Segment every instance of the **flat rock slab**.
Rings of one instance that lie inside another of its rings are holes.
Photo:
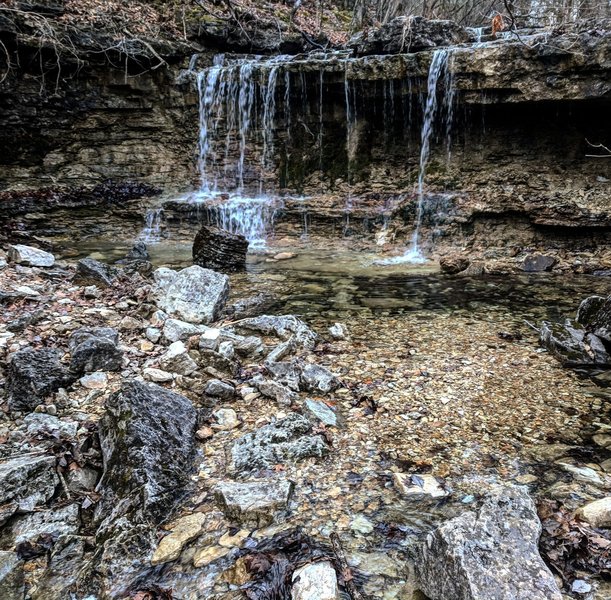
[[[278,464],[290,461],[296,461],[310,457],[321,457],[328,453],[328,448],[322,438],[317,435],[308,435],[312,430],[312,424],[304,417],[296,413],[290,413],[287,417],[265,426],[238,439],[233,446],[231,452],[234,468],[239,471],[248,471],[259,468],[271,468]]]
[[[9,539],[11,544],[17,546],[25,542],[34,543],[42,536],[50,536],[56,539],[61,535],[76,533],[80,527],[79,508],[77,504],[71,504],[62,508],[52,509],[35,512],[25,516],[17,518],[11,521],[10,528],[4,530],[2,540],[6,543]]]
[[[27,266],[40,267],[51,267],[55,264],[55,259],[54,255],[50,253],[37,248],[24,245],[14,245],[9,247],[8,252],[8,258],[11,262]]]
[[[218,484],[215,489],[215,497],[226,517],[231,521],[260,528],[272,524],[278,511],[286,511],[295,485],[287,480],[260,480],[262,481],[238,482],[225,481]]]
[[[562,596],[553,576],[539,555],[538,543],[542,528],[533,502],[524,488],[496,486],[492,489],[477,512],[468,512],[443,524],[427,536],[426,541],[417,549],[416,564],[421,590],[432,600],[547,600],[561,600]]]
[[[229,276],[195,265],[178,271],[167,268],[159,268],[154,273],[156,285],[155,295],[157,304],[165,312],[189,323],[200,324],[207,324],[219,318],[229,295]]]

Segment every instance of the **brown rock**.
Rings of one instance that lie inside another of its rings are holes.
[[[193,246],[193,260],[194,264],[207,268],[220,271],[237,271],[243,269],[245,265],[248,242],[245,237],[213,227],[204,225],[197,234]]]

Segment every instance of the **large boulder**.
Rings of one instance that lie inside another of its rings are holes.
[[[75,379],[60,361],[62,355],[57,349],[36,349],[28,347],[15,353],[10,360],[6,385],[9,408],[13,411],[31,411],[44,402],[46,397],[64,387],[71,385]]]
[[[611,345],[611,293],[608,297],[594,296],[584,299],[581,303],[578,310],[576,320],[588,330],[606,343]]]
[[[122,366],[123,353],[119,346],[119,334],[115,329],[106,327],[98,327],[94,328],[82,328],[75,331],[68,342],[71,355],[70,368],[72,372],[80,374],[87,372],[104,371],[119,371]]]
[[[169,517],[172,511],[185,495],[195,457],[196,410],[188,399],[156,385],[132,381],[123,384],[121,390],[110,397],[106,405],[107,413],[100,422],[100,438],[104,468],[103,476],[97,488],[102,495],[95,512],[95,522],[100,524],[96,533],[96,551],[89,569],[78,577],[83,588],[106,597],[123,597],[135,579],[142,574],[142,563],[150,560],[157,544],[156,526]]]
[[[111,515],[119,510],[123,513],[127,512],[126,502],[133,508],[137,508],[155,521],[163,520],[180,499],[182,491],[188,482],[195,450],[196,412],[190,400],[156,385],[131,381],[123,384],[121,390],[110,397],[106,405],[107,413],[100,422],[100,439],[103,457],[104,471],[99,487],[104,494],[96,510],[97,517]]]
[[[571,364],[611,364],[611,358],[602,340],[594,334],[589,332],[580,324],[567,319],[564,324],[543,322],[540,331],[540,343],[562,361]]]
[[[432,600],[553,600],[561,600],[562,596],[554,578],[538,553],[538,543],[542,528],[533,502],[524,488],[496,486],[490,492],[476,512],[470,511],[448,521],[429,534],[423,544],[417,548],[416,565],[421,590]]]
[[[167,268],[157,269],[154,273],[156,285],[155,293],[157,305],[166,312],[190,323],[209,323],[219,318],[229,295],[229,279],[226,275],[195,265],[176,272]]]
[[[451,21],[443,20],[429,20],[422,17],[413,17],[399,16],[376,29],[370,29],[358,33],[349,41],[348,46],[354,50],[358,55],[373,55],[415,52],[443,46],[451,46],[469,41],[469,33],[465,28]]]
[[[204,225],[200,229],[195,238],[192,251],[194,264],[210,269],[226,272],[237,271],[245,268],[248,241],[244,236],[231,233],[215,227]]]
[[[8,252],[8,259],[12,262],[26,266],[41,267],[51,267],[55,264],[55,259],[54,255],[50,253],[37,248],[24,245],[14,245],[9,247]]]

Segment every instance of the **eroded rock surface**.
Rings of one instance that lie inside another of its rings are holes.
[[[561,600],[562,596],[553,576],[539,555],[538,543],[542,528],[533,502],[524,488],[500,486],[492,489],[477,512],[467,512],[445,523],[429,534],[417,553],[417,571],[422,591],[433,600],[461,599],[468,600]]]
[[[195,238],[192,251],[194,264],[205,268],[227,272],[238,271],[245,267],[247,251],[249,243],[244,236],[228,232],[218,228],[204,225],[200,229]]]

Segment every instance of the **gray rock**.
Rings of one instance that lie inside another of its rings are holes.
[[[24,600],[25,596],[25,591],[23,563],[15,552],[5,551],[0,551],[0,597],[4,600]]]
[[[149,367],[143,370],[143,374],[144,378],[155,383],[171,382],[174,378],[174,374],[163,370]]]
[[[321,437],[317,435],[308,435],[312,429],[311,423],[304,417],[295,413],[290,413],[287,417],[265,426],[238,439],[232,447],[231,453],[234,468],[239,471],[248,471],[259,468],[269,468],[281,463],[299,460],[310,457],[323,457],[329,450]]]
[[[72,534],[77,532],[80,526],[79,509],[78,504],[71,504],[62,508],[57,508],[36,512],[13,520],[8,530],[3,532],[3,540],[8,541],[13,545],[18,545],[25,542],[34,543],[43,535],[48,535],[55,538],[65,534]]]
[[[223,342],[227,341],[231,343],[236,354],[243,357],[254,358],[261,356],[265,352],[265,347],[261,339],[255,336],[243,336],[230,332],[225,329],[221,329],[219,339]]]
[[[38,580],[35,588],[30,591],[33,600],[47,600],[51,598],[59,600],[68,600],[70,596],[68,591],[75,582],[79,571],[82,567],[85,553],[85,538],[77,535],[65,534],[58,538],[51,551],[47,567],[42,578]]]
[[[311,399],[306,399],[304,407],[307,412],[317,421],[319,421],[328,426],[337,426],[337,416],[334,410],[322,402]]]
[[[9,246],[8,253],[8,257],[9,261],[15,263],[27,266],[38,267],[52,267],[55,262],[55,258],[53,254],[36,248],[24,245],[15,245]]]
[[[169,318],[164,322],[163,333],[164,337],[171,343],[178,341],[184,341],[193,336],[204,334],[209,328],[203,325],[196,325],[175,319]]]
[[[46,397],[62,388],[70,385],[75,379],[60,361],[61,353],[54,349],[36,349],[28,347],[15,353],[10,360],[6,385],[9,408],[13,411],[31,411],[43,402]]]
[[[310,563],[295,570],[292,576],[293,585],[291,591],[291,600],[340,600],[341,597],[339,591],[336,572],[330,561],[322,561],[320,562]]]
[[[250,383],[266,397],[274,399],[278,404],[282,405],[289,406],[299,398],[298,394],[293,391],[289,388],[274,380],[266,379],[262,375],[258,375],[250,380]]]
[[[158,386],[132,381],[123,384],[122,388],[107,401],[107,412],[100,422],[100,437],[104,468],[103,476],[97,488],[103,495],[96,508],[95,521],[100,524],[96,534],[96,550],[89,567],[79,575],[79,585],[101,597],[123,597],[134,580],[142,574],[142,564],[150,560],[157,545],[156,526],[170,516],[172,511],[185,495],[195,457],[196,410],[188,399]]]
[[[221,330],[216,328],[209,328],[201,335],[199,343],[199,348],[205,350],[216,351],[220,343],[221,339]]]
[[[69,470],[66,478],[68,487],[73,493],[82,493],[89,492],[94,490],[99,477],[99,474],[97,470],[87,467],[86,467]]]
[[[267,363],[266,366],[268,371],[277,382],[296,392],[300,391],[302,389],[301,380],[303,360],[299,359],[295,359],[289,362],[283,362]]]
[[[68,342],[71,355],[70,368],[72,372],[80,374],[88,372],[103,371],[121,371],[122,365],[123,353],[119,346],[119,334],[115,329],[104,327],[82,328],[75,331]]]
[[[200,363],[202,366],[211,367],[218,371],[232,376],[236,375],[239,369],[239,364],[235,361],[229,359],[217,352],[211,350],[207,350],[200,347]]]
[[[310,329],[308,325],[293,315],[273,316],[267,315],[263,315],[258,317],[242,320],[239,324],[235,326],[236,330],[254,331],[259,332],[265,335],[274,335],[282,339],[288,339],[294,336],[295,341],[306,349],[313,349],[318,339],[317,334]]]
[[[605,298],[595,296],[585,299],[581,304],[577,313],[577,321],[583,325],[588,331],[601,340],[607,345],[611,344],[611,294]]]
[[[265,364],[267,365],[281,361],[295,351],[297,344],[292,336],[290,339],[276,346],[268,355],[265,360]]]
[[[156,300],[159,307],[166,312],[190,323],[209,323],[218,319],[226,303],[229,293],[229,278],[225,275],[194,265],[178,272],[167,269],[157,269],[154,273],[155,281],[157,285],[155,292]]]
[[[217,379],[213,379],[208,381],[204,390],[207,395],[224,399],[232,399],[235,395],[235,388],[231,385],[223,382]]]
[[[89,286],[94,285],[102,288],[106,288],[112,285],[116,278],[116,270],[108,265],[90,258],[85,258],[78,261],[76,266],[76,270],[73,281],[83,286]]]
[[[159,362],[162,369],[166,371],[183,375],[188,375],[194,372],[198,369],[198,365],[190,356],[183,342],[178,341],[171,344],[166,352],[160,357]]]
[[[600,311],[601,311],[605,304],[605,297],[601,296],[591,296],[586,298],[581,302],[577,312],[576,319],[577,322],[585,327],[591,325]]]
[[[24,423],[28,436],[46,436],[56,438],[75,439],[79,425],[75,422],[69,421],[63,421],[56,417],[48,414],[40,413],[32,413],[25,416]]]
[[[237,301],[226,309],[227,314],[231,315],[233,319],[240,319],[254,317],[259,315],[269,310],[277,301],[275,297],[270,294],[262,292],[252,296]]]
[[[46,502],[54,495],[56,487],[60,482],[55,470],[55,456],[30,454],[17,457],[0,464],[0,505],[13,505],[13,511],[8,516],[15,512],[30,512],[36,507]]]
[[[227,359],[232,360],[235,356],[235,350],[232,341],[222,341],[219,345],[218,349],[218,353]]]
[[[526,272],[542,272],[551,270],[557,261],[555,257],[539,254],[532,254],[525,257],[522,264],[522,269]]]
[[[574,363],[605,364],[611,363],[611,358],[601,340],[593,334],[586,331],[582,326],[567,319],[564,324],[543,322],[540,331],[540,343],[562,361],[566,361]]]
[[[561,600],[562,596],[553,576],[539,555],[538,542],[542,528],[533,502],[524,488],[495,486],[490,492],[477,512],[468,512],[448,521],[427,536],[426,540],[417,550],[416,565],[421,589],[432,600],[462,599],[467,600]]]
[[[310,363],[306,363],[302,365],[301,376],[301,389],[312,392],[318,392],[324,394],[328,393],[337,389],[341,384],[338,378],[327,369],[319,365]]]
[[[196,411],[188,399],[158,386],[134,381],[124,383],[120,391],[112,395],[106,405],[107,413],[100,422],[100,436],[104,467],[104,472],[98,489],[102,491],[103,496],[96,510],[96,518],[114,516],[118,513],[124,514],[135,507],[157,522],[166,517],[179,500],[184,489],[189,480],[195,449]]]
[[[341,340],[346,339],[347,335],[346,329],[344,325],[340,323],[336,323],[328,329],[329,332],[333,339],[337,340]]]
[[[270,525],[274,520],[278,512],[286,512],[294,487],[293,483],[284,479],[260,480],[245,482],[239,482],[225,481],[218,484],[214,491],[216,499],[228,520],[244,525],[260,528]]]

